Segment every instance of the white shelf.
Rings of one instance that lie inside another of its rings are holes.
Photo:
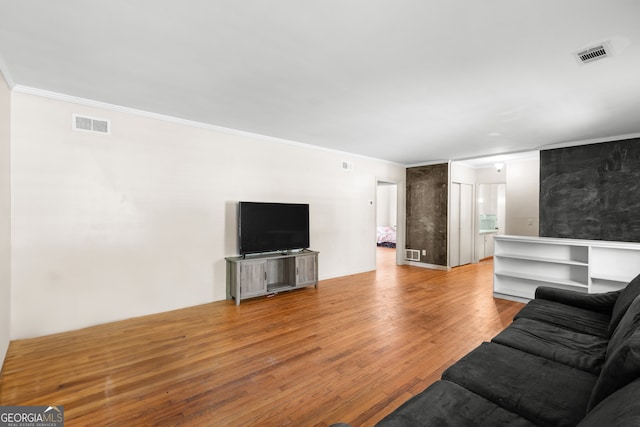
[[[640,244],[636,243],[519,236],[495,236],[494,278],[494,296],[499,297],[504,296],[508,297],[533,298],[537,287],[542,285],[591,293],[611,291],[624,288],[630,280],[640,273]]]
[[[523,260],[550,263],[581,266],[588,267],[588,263],[569,259],[561,259],[544,257],[534,256],[520,255],[504,254],[494,255],[496,257]]]
[[[496,272],[495,275],[503,276],[525,280],[540,282],[580,288],[587,289],[589,285],[584,283],[568,279],[557,278],[553,278],[548,276],[515,272],[507,271],[500,272]]]
[[[625,275],[603,274],[598,273],[595,273],[591,274],[591,279],[594,280],[600,280],[614,282],[619,282],[627,284],[628,283],[633,279],[633,277],[629,278],[629,276]]]

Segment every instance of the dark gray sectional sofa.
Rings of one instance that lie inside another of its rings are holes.
[[[614,426],[640,426],[640,275],[620,291],[598,294],[586,294],[544,287],[537,288],[535,297],[515,316],[512,324],[491,340],[482,344],[446,370],[441,379],[385,417],[377,426],[570,426],[591,427]]]

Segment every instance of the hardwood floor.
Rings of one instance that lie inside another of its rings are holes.
[[[336,422],[347,422],[354,426],[369,426],[438,379],[444,369],[480,343],[492,338],[509,323],[522,304],[492,298],[492,261],[455,268],[449,272],[394,265],[394,250],[379,249],[378,271],[322,281],[317,289],[312,287],[271,297],[244,301],[240,306],[224,301],[38,338],[11,342],[0,379],[0,405],[64,405],[66,426],[105,425],[326,426]]]

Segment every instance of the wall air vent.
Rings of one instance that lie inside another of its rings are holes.
[[[405,260],[410,261],[420,261],[420,252],[419,250],[409,249],[405,249]]]
[[[103,134],[110,134],[111,130],[110,121],[105,119],[101,119],[73,114],[72,117],[72,130],[85,131]]]
[[[585,64],[611,56],[611,48],[609,43],[604,43],[599,45],[585,49],[580,51],[575,54],[579,62],[580,63]]]

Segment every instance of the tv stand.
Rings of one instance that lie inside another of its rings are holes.
[[[241,256],[225,258],[227,267],[227,296],[234,299],[238,306],[241,300],[254,297],[269,295],[313,285],[317,288],[318,278],[318,252],[309,250],[304,250],[296,252],[292,252]]]

